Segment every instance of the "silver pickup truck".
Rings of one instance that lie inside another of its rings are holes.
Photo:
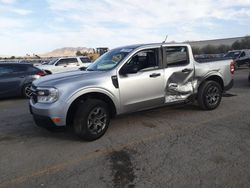
[[[60,74],[50,75],[33,82],[32,88],[33,94],[30,100],[30,110],[37,125],[50,127],[67,126],[72,127],[75,133],[82,138],[88,140],[95,140],[102,136],[106,131],[109,125],[110,119],[116,115],[149,109],[170,104],[190,102],[197,100],[200,107],[205,110],[213,110],[220,104],[223,91],[230,89],[233,85],[234,64],[232,60],[222,60],[200,63],[194,60],[191,47],[187,44],[145,44],[143,45],[135,45],[120,47],[112,50],[104,54],[85,70],[74,71]]]

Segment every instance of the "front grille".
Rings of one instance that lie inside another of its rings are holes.
[[[32,94],[31,95],[31,99],[33,103],[37,103],[37,87],[32,84],[30,89],[31,89]]]

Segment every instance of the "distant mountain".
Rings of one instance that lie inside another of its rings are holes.
[[[6,58],[11,56],[5,55],[0,55],[0,58]]]
[[[85,52],[89,53],[93,53],[94,51],[94,49],[93,48],[79,47],[73,48],[75,47],[63,47],[65,48],[56,49],[50,52],[44,54],[40,54],[39,56],[44,57],[56,57],[71,56],[75,56],[77,51],[79,51],[83,53]]]

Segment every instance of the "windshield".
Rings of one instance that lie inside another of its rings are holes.
[[[112,50],[104,54],[99,58],[91,65],[87,68],[87,71],[105,71],[110,70],[114,68],[133,50],[134,49],[122,48],[118,48],[113,50]]]
[[[229,52],[223,57],[227,57],[235,59],[235,58],[239,57],[239,56],[241,52],[239,51],[235,51],[233,52]]]
[[[52,59],[50,62],[46,63],[48,65],[52,65],[59,59]]]

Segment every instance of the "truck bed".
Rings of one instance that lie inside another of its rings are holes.
[[[218,58],[195,58],[195,61],[199,63],[203,63],[216,62],[220,61],[231,60],[231,58],[227,57],[222,57]]]

